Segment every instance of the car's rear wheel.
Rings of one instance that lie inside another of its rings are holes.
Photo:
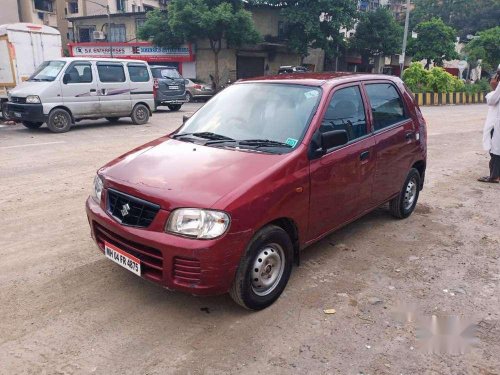
[[[48,116],[47,125],[50,130],[55,133],[61,133],[66,132],[70,130],[72,124],[72,120],[71,116],[67,110],[60,108],[56,108],[51,111]]]
[[[241,260],[231,289],[230,294],[234,301],[244,307],[251,310],[260,310],[270,306],[273,302],[277,300],[285,288],[291,274],[293,259],[293,247],[291,239],[285,231],[281,228],[273,225],[269,225],[260,230],[253,238]]]
[[[43,124],[43,122],[24,121],[23,121],[22,120],[22,124],[27,128],[32,129],[36,129],[40,128]]]
[[[106,117],[106,120],[110,122],[116,122],[121,118],[119,117]]]
[[[402,219],[410,216],[414,210],[416,206],[418,200],[420,189],[420,185],[421,177],[417,169],[412,168],[409,172],[402,189],[398,196],[391,200],[389,205],[391,213],[394,217]]]
[[[192,102],[193,100],[193,96],[188,90],[186,93],[186,98],[187,102]]]
[[[170,104],[172,105],[168,105],[168,108],[172,111],[177,111],[183,106],[180,104]]]
[[[134,108],[132,112],[131,116],[133,123],[137,125],[141,125],[147,123],[149,120],[149,109],[143,104],[137,104]]]

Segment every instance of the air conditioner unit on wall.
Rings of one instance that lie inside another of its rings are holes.
[[[102,40],[106,39],[106,36],[104,32],[102,31],[93,31],[92,35],[94,40]]]

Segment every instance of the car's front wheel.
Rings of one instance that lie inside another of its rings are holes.
[[[69,131],[72,125],[72,118],[69,112],[64,109],[60,108],[56,108],[51,111],[48,116],[47,125],[50,130],[55,133],[61,133]]]
[[[420,185],[421,177],[417,169],[411,168],[409,172],[402,189],[398,196],[391,200],[389,204],[391,213],[394,217],[402,219],[410,216],[414,210],[416,206],[418,200],[420,189]]]
[[[241,260],[231,289],[230,294],[234,301],[244,307],[251,310],[260,310],[270,306],[273,302],[277,300],[285,288],[291,274],[293,258],[293,247],[292,242],[289,236],[282,228],[273,225],[269,225],[260,230],[253,238]]]

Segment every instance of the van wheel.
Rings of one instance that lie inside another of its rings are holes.
[[[6,102],[1,102],[1,106],[2,116],[5,121],[11,120],[7,112],[7,106]]]
[[[402,189],[398,196],[390,201],[390,211],[393,216],[401,219],[406,218],[410,216],[414,210],[418,200],[419,194],[420,181],[421,177],[417,169],[412,168],[409,172]]]
[[[133,109],[131,116],[133,123],[137,125],[141,125],[147,123],[149,120],[149,111],[148,107],[143,104],[137,104]]]
[[[110,122],[116,122],[121,118],[119,117],[106,117],[106,120]]]
[[[253,238],[241,260],[234,280],[230,291],[230,295],[235,302],[244,307],[251,310],[260,310],[270,306],[273,302],[277,300],[285,288],[291,274],[293,259],[293,247],[291,239],[283,229],[277,226],[269,225],[260,230]]]
[[[167,105],[171,112],[172,111],[178,111],[182,106],[181,104],[177,104],[173,105],[173,104],[171,105]]]
[[[43,122],[38,122],[26,121],[22,121],[22,124],[27,128],[32,129],[36,129],[40,128],[43,124]]]
[[[48,118],[47,125],[50,130],[55,133],[61,133],[69,131],[71,127],[72,123],[72,119],[70,114],[65,110],[60,108],[56,108],[50,112]]]

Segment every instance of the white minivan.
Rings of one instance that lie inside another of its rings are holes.
[[[105,118],[110,121],[116,121],[121,117],[131,117],[134,124],[143,124],[147,122],[155,107],[153,89],[154,83],[150,68],[146,62],[135,60],[88,58],[62,58],[43,62],[28,80],[22,83],[9,92],[9,99],[6,106],[6,110],[9,117],[14,120],[21,121],[23,125],[31,129],[39,128],[45,122],[50,130],[57,133],[68,131],[75,122],[85,119]]]

